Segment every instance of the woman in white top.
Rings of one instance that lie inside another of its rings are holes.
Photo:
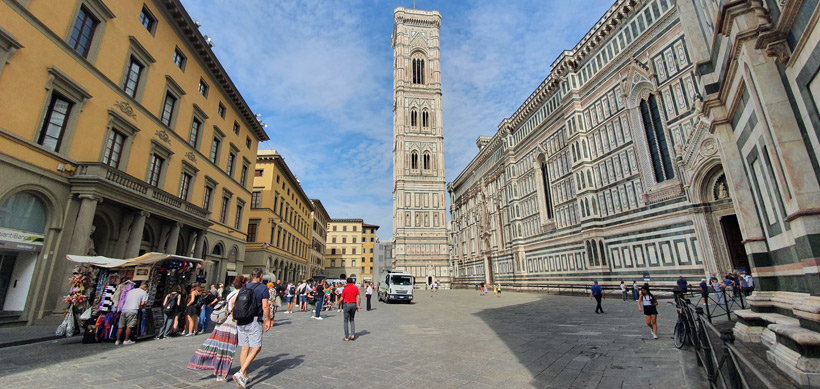
[[[187,366],[190,369],[213,370],[217,381],[225,381],[232,364],[238,341],[237,327],[232,317],[232,311],[235,299],[241,289],[249,280],[245,277],[240,275],[235,278],[233,286],[236,288],[226,297],[227,310],[228,314],[227,318],[223,323],[216,325],[210,336],[205,341],[195,352]]]
[[[622,293],[623,299],[623,301],[627,301],[627,289],[624,283],[624,281],[621,281],[620,284],[620,288]]]
[[[638,303],[639,311],[643,312],[645,316],[645,322],[648,327],[650,327],[653,339],[658,339],[657,334],[657,308],[658,302],[651,293],[647,284],[641,288],[641,294]]]

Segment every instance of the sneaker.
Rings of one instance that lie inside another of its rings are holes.
[[[186,337],[190,337],[195,335],[192,333],[188,333],[182,336]]]
[[[115,343],[115,345],[120,345],[123,343],[119,340],[118,339]]]
[[[653,335],[652,333],[653,339],[658,339],[658,336],[657,335],[653,333]]]
[[[226,380],[226,378],[222,376],[216,376],[216,381],[219,382],[225,382]]]
[[[127,340],[122,343],[124,345],[130,345],[135,344],[135,342],[131,340]]]
[[[319,317],[315,317],[316,320],[323,320],[323,319],[320,315]]]
[[[240,372],[236,372],[233,376],[234,381],[237,383],[238,388],[243,389],[245,389],[247,382],[245,376]]]

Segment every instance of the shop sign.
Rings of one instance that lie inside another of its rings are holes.
[[[45,236],[44,235],[31,232],[17,230],[0,227],[0,248],[5,249],[31,251],[40,251],[42,248]]]
[[[234,262],[228,262],[227,265],[227,271],[236,271],[236,263]]]

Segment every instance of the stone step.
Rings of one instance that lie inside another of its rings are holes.
[[[800,327],[800,324],[798,319],[784,315],[775,313],[769,313],[755,312],[750,309],[740,310],[732,312],[742,319],[748,325],[760,325],[764,326],[770,324],[776,324]]]

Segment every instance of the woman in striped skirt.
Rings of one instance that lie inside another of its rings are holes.
[[[237,346],[237,329],[230,313],[228,317],[223,323],[216,326],[210,335],[194,354],[186,367],[192,369],[213,370],[216,377],[217,381],[225,381],[229,373]],[[232,312],[233,305],[235,298],[239,291],[248,281],[246,277],[239,275],[234,281],[235,290],[228,295],[226,299],[228,306],[228,313]]]

